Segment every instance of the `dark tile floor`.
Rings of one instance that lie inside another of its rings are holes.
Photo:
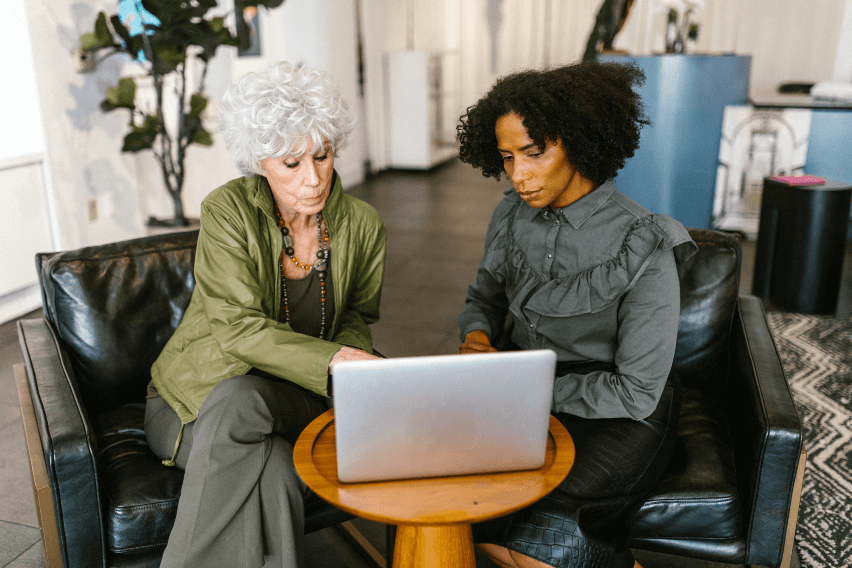
[[[455,319],[462,306],[466,286],[473,278],[479,261],[489,216],[508,184],[484,178],[465,165],[453,162],[427,172],[383,172],[350,192],[374,205],[384,220],[388,233],[387,269],[382,304],[382,320],[373,326],[374,344],[384,355],[394,357],[454,353],[459,343]],[[26,568],[44,566],[12,368],[21,358],[14,322],[0,325],[0,489],[0,567]],[[308,568],[362,567],[368,565],[336,531],[329,529],[307,536]],[[645,568],[723,568],[723,564],[689,561],[681,558],[637,552],[637,557]],[[750,291],[754,243],[744,244],[744,258],[742,292]],[[852,287],[851,263],[847,261],[841,293],[842,312],[848,317]],[[383,526],[365,521],[356,522],[375,544],[383,545]],[[478,557],[477,565],[482,568],[495,566],[486,559]],[[38,311],[29,317],[41,316]]]

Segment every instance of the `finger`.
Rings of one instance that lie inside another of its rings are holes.
[[[469,343],[464,343],[460,346],[459,351],[460,354],[467,353],[479,353],[497,351],[493,347],[481,343],[471,342],[467,342]]]

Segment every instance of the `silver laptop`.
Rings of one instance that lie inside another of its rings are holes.
[[[532,469],[541,467],[544,462],[552,395],[556,356],[550,349],[498,353],[401,358],[338,363],[334,368],[333,379],[338,475],[341,482],[356,482]]]

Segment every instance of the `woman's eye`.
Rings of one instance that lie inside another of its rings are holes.
[[[317,161],[321,162],[326,160],[328,158],[328,154],[325,154],[321,156],[315,156],[314,160]]]
[[[295,162],[284,162],[284,164],[287,168],[291,169],[295,169],[296,168],[300,165],[299,161]]]
[[[508,155],[506,155],[501,157],[503,161],[507,161],[512,159],[512,156]]]

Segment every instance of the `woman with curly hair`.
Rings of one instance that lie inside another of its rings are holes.
[[[176,516],[161,566],[303,567],[304,500],[308,494],[293,465],[292,448],[302,429],[328,408],[331,367],[342,360],[372,359],[370,324],[378,320],[386,244],[385,230],[374,208],[344,193],[334,166],[335,155],[346,146],[354,123],[329,74],[283,62],[259,74],[250,73],[229,89],[221,104],[220,132],[243,176],[212,191],[203,202],[194,269],[196,285],[182,321],[153,365],[144,428],[151,449],[167,464],[186,470]]]
[[[645,79],[638,67],[591,61],[554,69],[525,71],[501,79],[462,118],[458,130],[461,159],[498,180],[504,172],[513,183],[494,212],[487,231],[484,256],[458,320],[463,342],[458,353],[478,353],[506,349],[551,349],[558,353],[552,411],[571,434],[576,448],[576,461],[566,480],[546,498],[519,512],[474,526],[474,542],[499,565],[506,567],[586,567],[629,568],[635,565],[629,546],[627,520],[661,474],[672,450],[680,401],[679,383],[672,370],[680,307],[678,267],[698,250],[682,225],[669,217],[653,214],[617,191],[613,178],[639,145],[641,126],[648,124],[636,87]],[[511,337],[497,347],[508,314],[512,320]]]

